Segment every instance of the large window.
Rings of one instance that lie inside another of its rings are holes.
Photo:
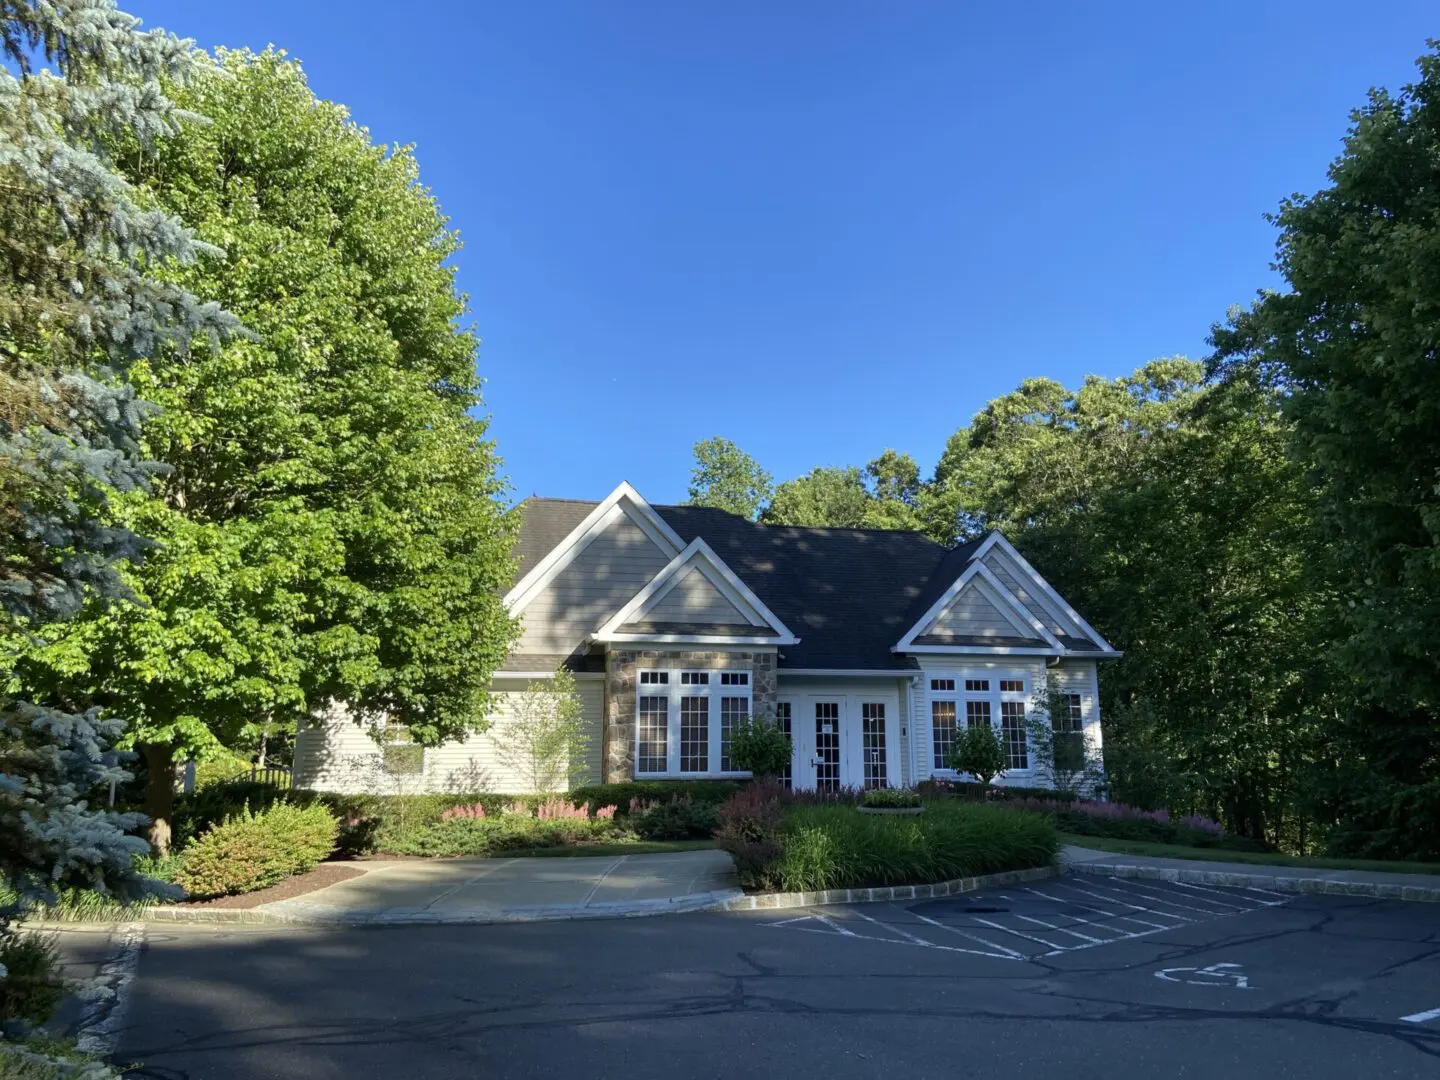
[[[751,672],[738,670],[725,671],[642,669],[637,676],[637,699],[635,772],[637,776],[687,775],[720,775],[736,772],[730,759],[730,737],[741,719],[750,715],[752,704]]]
[[[933,700],[931,704],[932,718],[932,740],[934,769],[949,769],[949,755],[956,738],[956,704],[954,700]]]
[[[1082,695],[1078,693],[1065,693],[1060,696],[1060,707],[1057,711],[1058,715],[1053,718],[1054,724],[1054,729],[1057,733],[1072,734],[1079,734],[1083,728],[1083,702]]]
[[[967,728],[986,726],[995,727],[1006,750],[1008,771],[1027,771],[1031,768],[1026,725],[1028,680],[1021,675],[1009,673],[960,673],[935,675],[929,679],[932,722],[933,767],[937,770],[949,770],[949,752],[956,739],[960,716]]]
[[[385,726],[381,740],[382,770],[390,776],[410,776],[423,774],[425,769],[425,747],[414,744],[407,726],[393,723]]]
[[[1002,701],[1000,705],[1002,738],[1007,752],[1007,770],[1025,770],[1029,769],[1028,742],[1025,724],[1025,706],[1024,702]]]

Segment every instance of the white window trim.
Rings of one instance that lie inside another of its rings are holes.
[[[1001,702],[1022,702],[1028,718],[1034,707],[1034,680],[1031,673],[1021,670],[1008,670],[1001,668],[959,668],[952,670],[929,670],[925,672],[923,685],[931,744],[930,761],[932,775],[951,780],[961,775],[952,769],[935,767],[933,755],[934,721],[930,703],[937,700],[956,702],[955,717],[957,739],[968,724],[964,703],[968,700],[984,700],[990,702],[990,723],[997,736],[1005,742]],[[1036,774],[1035,755],[1027,730],[1026,739],[1028,766],[1024,769],[1005,768],[1004,777],[1033,778]],[[965,679],[987,679],[990,689],[985,691],[966,691]],[[1003,691],[999,689],[1002,680],[1020,680],[1026,689],[1022,691]],[[954,680],[955,690],[932,689],[931,680]]]
[[[403,729],[404,725],[387,723],[380,725],[374,737],[379,748],[378,752],[380,773],[394,781],[402,781],[408,778],[428,776],[430,761],[429,756],[430,748],[416,743],[406,729],[402,738],[392,738],[389,731],[393,728]],[[392,747],[412,747],[418,745],[421,751],[421,763],[419,771],[396,773],[387,768],[385,761],[385,751]]]
[[[748,770],[720,770],[722,741],[720,699],[726,697],[744,697],[747,702],[746,716],[754,716],[754,672],[748,668],[648,668],[640,668],[636,675],[634,758],[633,777],[637,779],[740,779],[752,777]],[[665,772],[640,770],[640,701],[642,697],[667,697],[667,760]],[[707,700],[707,769],[703,771],[680,771],[681,745],[680,699],[697,697]],[[668,683],[641,685],[639,671],[658,671],[667,672]],[[727,672],[739,672],[748,676],[745,686],[721,685],[721,675]],[[702,673],[708,676],[708,682],[702,685],[681,683],[684,673]]]

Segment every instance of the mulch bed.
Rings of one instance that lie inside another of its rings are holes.
[[[246,909],[254,908],[266,903],[294,898],[362,875],[367,871],[354,867],[332,863],[325,863],[308,872],[296,875],[267,888],[243,895],[226,896],[208,900],[186,902],[176,906],[188,908],[213,908]]]

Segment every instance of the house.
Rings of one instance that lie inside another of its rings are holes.
[[[504,725],[515,695],[564,664],[575,676],[590,737],[589,780],[743,777],[728,758],[728,734],[738,717],[768,715],[790,731],[794,752],[788,781],[805,788],[908,786],[926,778],[951,776],[945,757],[962,725],[993,724],[1007,748],[1010,763],[1002,783],[1043,784],[1026,737],[1025,718],[1049,678],[1065,693],[1061,723],[1100,744],[1097,661],[1119,655],[998,532],[951,549],[904,531],[764,526],[711,507],[652,506],[626,482],[600,502],[534,498],[523,503],[516,580],[505,600],[524,629],[495,683],[495,725]],[[523,784],[501,764],[489,733],[437,748],[408,747],[401,732],[377,739],[341,715],[298,732],[294,768],[296,786],[345,791],[384,788],[408,791],[523,791]]]

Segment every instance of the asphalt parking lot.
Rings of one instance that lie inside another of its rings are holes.
[[[1028,886],[936,900],[779,911],[496,926],[302,930],[150,928],[117,1030],[118,1060],[134,1065],[132,1076],[192,1080],[274,1077],[537,1078],[646,1078],[820,1075],[827,1077],[1023,1075],[1028,1078],[1203,1077],[1434,1077],[1440,1074],[1440,905],[1139,882],[1073,874]]]

